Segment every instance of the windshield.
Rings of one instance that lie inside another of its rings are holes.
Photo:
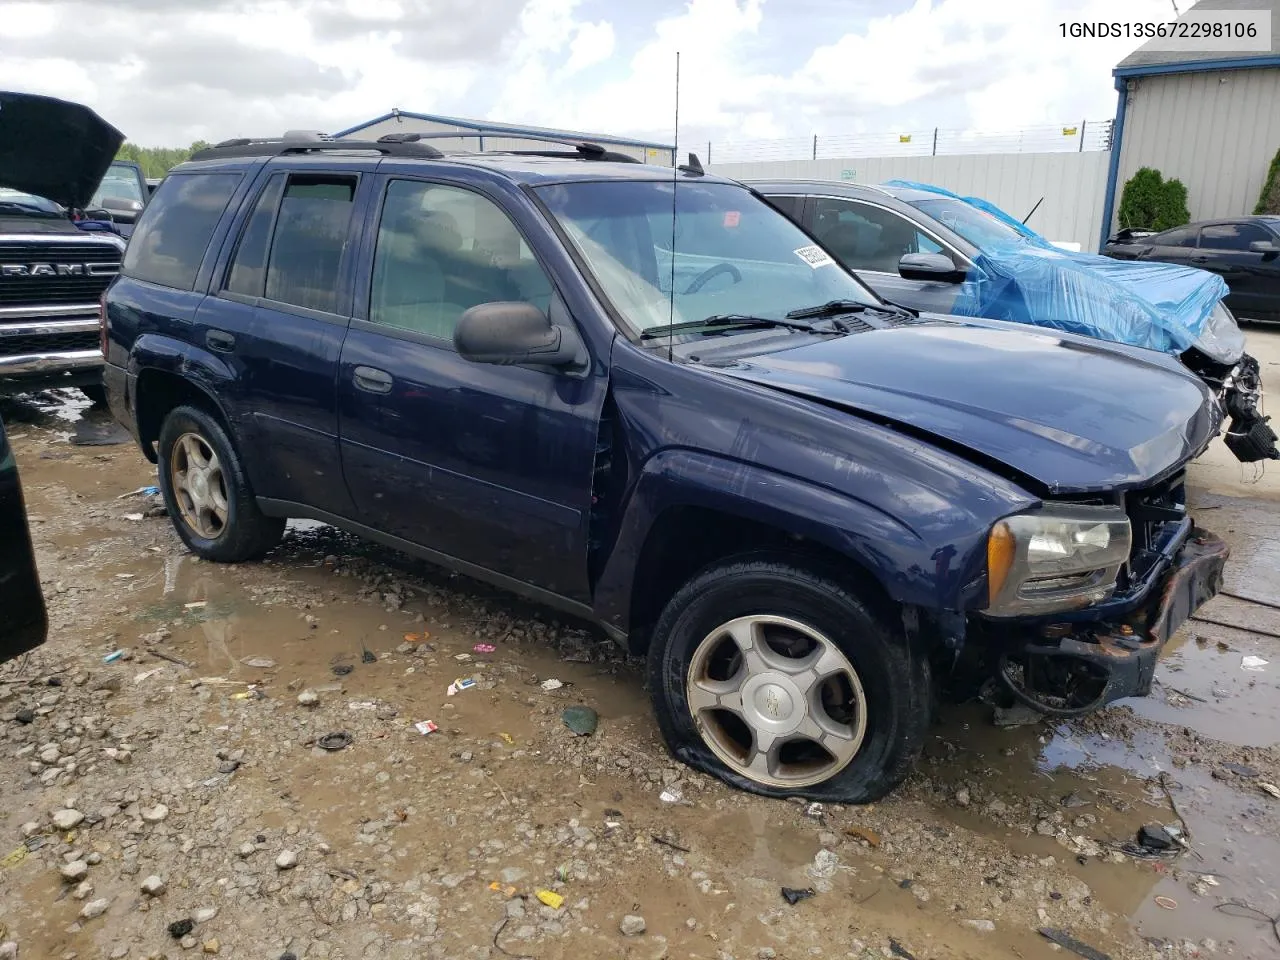
[[[980,249],[998,245],[1007,245],[1011,243],[1024,244],[1025,238],[1011,227],[982,210],[960,200],[947,198],[912,201],[911,205],[943,224]]]
[[[142,189],[135,167],[113,163],[109,168],[90,203],[91,207],[113,206],[120,207],[119,201],[134,201],[137,206],[130,209],[140,209],[145,198],[142,193]],[[109,199],[117,202],[113,204],[105,203]]]
[[[874,306],[880,302],[787,218],[739,185],[681,181],[676,189],[674,271],[672,248],[673,228],[672,183],[668,181],[618,181],[573,183],[542,187],[537,192],[575,244],[610,301],[636,331],[726,315],[746,315],[783,320],[789,311],[841,299]],[[675,291],[674,306],[671,295],[673,271]]]
[[[7,217],[19,216],[46,219],[61,219],[63,215],[61,206],[45,198],[12,189],[0,187],[0,215]]]

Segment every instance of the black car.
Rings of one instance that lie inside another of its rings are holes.
[[[865,185],[835,180],[747,181],[774,206],[810,231],[837,260],[888,301],[916,310],[1009,320],[1113,340],[1117,303],[1130,292],[1129,282],[1109,276],[1118,265],[1104,256],[1064,252],[1061,258],[1037,256],[1028,271],[1024,237],[1015,227],[956,196],[899,184]],[[1245,352],[1245,340],[1229,308],[1220,301],[1180,360],[1212,388],[1231,422],[1223,442],[1243,462],[1280,458],[1274,432],[1260,411],[1261,379],[1258,361]],[[1132,315],[1135,333],[1147,322],[1143,314]],[[1055,303],[1055,310],[1031,310],[1031,304]],[[1138,271],[1165,271],[1169,268],[1153,265]],[[1251,253],[1251,257],[1276,259],[1275,254]],[[1131,346],[1152,346],[1130,338]]]
[[[1280,321],[1280,216],[1255,216],[1192,223],[1158,233],[1122,230],[1110,238],[1103,251],[1105,255],[1118,259],[1162,262],[1197,267],[1220,274],[1231,289],[1225,303],[1241,320]]]
[[[15,658],[42,644],[46,638],[47,627],[46,612],[27,524],[25,507],[15,461],[3,427],[0,422],[0,614],[0,663]]]

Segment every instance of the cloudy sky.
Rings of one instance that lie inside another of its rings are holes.
[[[1059,24],[1067,20],[1169,19],[1170,0],[53,0],[0,0],[0,89],[36,91],[88,103],[137,143],[168,146],[302,128],[338,131],[393,108],[671,140],[674,52],[680,50],[682,130],[690,143],[934,128],[993,130],[1112,117],[1116,100],[1109,69],[1135,46],[1131,40],[1063,39]]]

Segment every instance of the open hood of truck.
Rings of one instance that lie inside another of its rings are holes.
[[[1206,387],[1193,375],[1170,367],[1159,354],[1150,361],[1095,341],[1036,332],[1026,327],[1003,329],[958,323],[938,323],[877,330],[752,357],[721,368],[722,372],[894,425],[927,439],[938,438],[950,449],[972,451],[979,461],[996,462],[1058,494],[1122,490],[1145,486],[1198,454],[1220,429],[1221,413]]]
[[[87,206],[124,140],[124,135],[85,106],[45,96],[0,91],[0,185],[53,200],[64,206],[82,208]]]

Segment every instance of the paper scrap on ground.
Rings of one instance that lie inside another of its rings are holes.
[[[1242,658],[1241,664],[1241,668],[1246,671],[1253,672],[1263,672],[1265,667],[1270,662],[1262,658],[1251,655],[1247,655]]]

